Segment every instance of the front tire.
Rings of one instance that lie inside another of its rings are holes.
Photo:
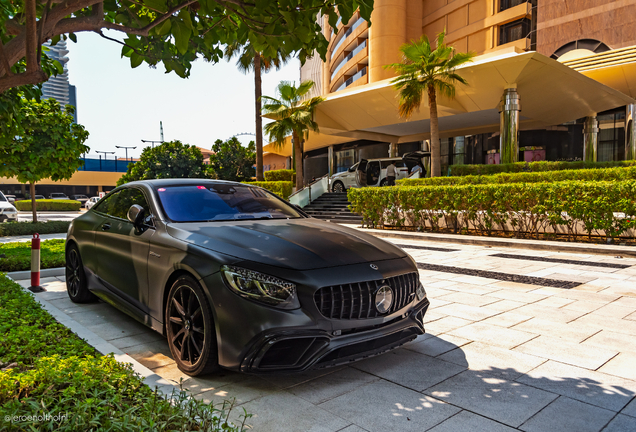
[[[345,189],[344,184],[340,181],[335,181],[332,187],[332,192],[336,193],[340,193],[345,192]]]
[[[168,295],[165,319],[168,342],[172,355],[179,369],[190,376],[194,376],[211,373],[218,370],[218,351],[215,330],[211,314],[211,309],[203,292],[198,283],[191,276],[181,276],[172,286]]]
[[[388,185],[388,182],[386,178],[384,179],[380,182],[380,187],[383,187]]]
[[[97,301],[97,298],[88,288],[87,280],[80,255],[77,246],[73,244],[66,249],[66,269],[65,271],[67,290],[70,300],[76,303],[85,303]]]

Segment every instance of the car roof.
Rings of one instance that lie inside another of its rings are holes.
[[[403,159],[399,157],[395,157],[397,158],[380,158],[366,159],[368,162],[373,161],[399,161]]]
[[[252,186],[248,184],[238,182],[221,180],[210,179],[190,178],[179,178],[177,179],[163,179],[141,180],[128,183],[122,186],[139,185],[145,185],[154,188],[170,186],[184,186],[208,184],[212,185],[215,184],[229,184],[247,186]]]

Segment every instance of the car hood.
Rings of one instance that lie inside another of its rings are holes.
[[[15,209],[14,205],[7,201],[0,201],[0,208],[7,209]]]
[[[167,225],[168,234],[178,239],[205,248],[242,259],[273,266],[298,270],[308,270],[401,258],[407,256],[401,249],[387,242],[356,230],[328,222],[303,218],[304,219],[255,221],[196,223],[176,223]]]

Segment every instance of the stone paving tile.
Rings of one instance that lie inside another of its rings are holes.
[[[630,297],[622,297],[613,302],[613,304],[614,304],[627,307],[630,307],[636,310],[636,298]]]
[[[182,386],[193,394],[195,395],[216,390],[226,385],[244,381],[251,376],[231,371],[222,370],[220,371],[206,376],[190,377],[182,382]],[[163,369],[171,373],[174,378],[177,373],[172,369]],[[272,388],[272,392],[280,390],[276,387]],[[156,368],[155,371],[158,371],[162,369]]]
[[[110,341],[114,339],[147,333],[149,329],[148,327],[132,319],[125,320],[109,322],[88,326],[86,328],[101,337],[106,341]]]
[[[529,320],[534,318],[532,316],[524,315],[513,312],[506,312],[481,321],[482,323],[487,324],[508,328],[521,323]]]
[[[315,404],[319,404],[355,390],[362,386],[379,380],[380,378],[351,367],[347,367],[333,373],[325,375],[319,379],[309,381],[289,388],[288,391],[293,394]]]
[[[618,318],[623,318],[629,315],[634,312],[634,308],[625,306],[617,305],[613,303],[610,303],[596,310],[591,313],[593,315],[597,315],[613,317]]]
[[[488,307],[489,309],[503,312],[507,312],[515,309],[526,304],[524,303],[511,300],[503,300],[499,299],[497,302],[489,304]]]
[[[360,427],[356,425],[351,425],[347,427],[336,432],[368,432],[367,430]]]
[[[607,304],[603,302],[598,302],[579,300],[577,300],[563,307],[563,309],[577,311],[587,313],[594,311]]]
[[[513,329],[537,333],[554,338],[559,338],[568,339],[572,342],[582,342],[603,329],[597,325],[580,323],[576,321],[568,323],[555,323],[555,322],[537,318],[534,318],[523,322],[512,327]]]
[[[489,294],[490,296],[513,301],[525,303],[527,304],[536,302],[544,299],[548,297],[548,296],[541,294],[534,294],[527,292],[521,292],[517,290],[501,290],[496,292]],[[536,286],[532,286],[530,290],[536,289]]]
[[[464,410],[459,413],[451,417],[427,432],[454,432],[470,430],[470,432],[514,432],[516,429],[511,428],[502,424],[476,414]]]
[[[462,275],[461,277],[454,279],[454,280],[458,282],[471,284],[476,285],[488,285],[492,283],[499,281],[496,279],[487,278],[476,276]]]
[[[582,342],[582,345],[589,346],[592,350],[596,347],[603,347],[615,350],[621,352],[629,351],[630,352],[636,353],[636,342],[633,336],[606,330],[603,330]],[[634,367],[636,367],[635,363]]]
[[[432,397],[421,394],[382,380],[368,385],[319,405],[320,408],[356,424],[369,431],[374,432],[398,431],[403,432],[421,432],[441,423],[460,411],[460,409]]]
[[[509,349],[529,341],[539,336],[534,333],[504,328],[490,324],[486,324],[482,322],[471,324],[449,332],[452,335],[470,340],[477,341],[504,348]]]
[[[483,306],[500,301],[500,299],[492,297],[485,295],[478,295],[462,292],[453,292],[438,298],[441,300],[448,302],[452,302],[459,303],[471,306],[476,306],[478,307]]]
[[[636,321],[636,312],[634,312],[629,315],[623,318],[625,319],[633,321]]]
[[[636,398],[634,398],[621,412],[621,414],[627,415],[636,418]]]
[[[204,401],[206,403],[214,403],[214,405],[222,405],[225,400],[235,400],[237,406],[241,405],[264,396],[271,394],[272,390],[271,384],[259,377],[251,376],[243,380],[236,382],[227,384],[214,389],[199,393],[195,395],[196,399]]]
[[[474,342],[444,354],[438,357],[442,360],[457,364],[457,365],[467,367],[471,370],[484,372],[492,376],[496,376],[505,379],[513,380],[547,361],[546,359],[501,348],[492,346],[479,342]]]
[[[425,285],[426,290],[430,287],[440,288],[444,288],[452,286],[456,286],[459,285],[455,282],[448,280],[443,280],[439,281],[438,279],[438,281]]]
[[[636,418],[631,417],[619,414],[611,421],[607,427],[603,429],[603,432],[634,432],[636,429]]]
[[[557,323],[566,323],[577,319],[585,315],[585,312],[576,311],[558,308],[543,306],[536,304],[530,304],[514,310],[517,313],[527,315],[542,319],[544,320],[553,321]]]
[[[448,334],[445,334],[440,337],[430,336],[430,337],[416,343],[408,344],[404,346],[405,349],[434,357],[440,356],[439,355],[467,344],[471,342],[470,340]]]
[[[466,305],[458,304],[450,304],[438,309],[438,312],[464,319],[476,321],[485,319],[500,313],[499,311],[486,309],[488,307],[475,307]]]
[[[141,334],[111,340],[110,343],[119,349],[124,350],[127,348],[151,342],[161,341],[165,341],[167,339],[160,334],[152,330]]]
[[[559,396],[516,382],[494,377],[486,371],[479,371],[467,370],[425,391],[425,393],[439,399],[513,427],[518,427]]]
[[[355,368],[416,391],[421,391],[459,373],[465,369],[464,367],[405,349],[399,349],[383,355],[351,364]]]
[[[532,305],[544,307],[561,308],[571,303],[575,302],[575,300],[555,296],[551,296],[543,300],[540,300]]]
[[[615,416],[614,412],[583,403],[578,401],[561,396],[522,425],[520,429],[526,432],[541,432],[550,430],[562,432],[598,432]]]
[[[294,373],[278,373],[261,375],[263,376],[261,377],[277,388],[282,389],[288,389],[297,385],[314,380],[321,379],[332,373],[334,373],[346,367],[340,366],[339,367],[320,369]]]
[[[423,321],[424,323],[426,328],[428,328],[427,324],[432,322],[437,321],[448,316],[447,314],[439,313],[437,310],[433,309],[429,309],[425,315]]]
[[[632,352],[623,352],[602,366],[598,371],[613,375],[618,376],[636,381],[636,353]]]
[[[430,299],[431,303],[429,307],[429,310],[434,310],[450,304],[452,304],[452,302],[438,299]]]
[[[548,361],[520,377],[516,381],[554,393],[561,395],[616,412],[624,408],[636,393],[636,382],[618,377],[612,376],[599,372],[568,365],[553,361]]]
[[[150,369],[168,365],[174,363],[167,341],[152,342],[126,348],[124,352],[142,364]]]
[[[255,414],[248,422],[256,432],[296,432],[300,431],[315,432],[337,432],[353,423],[338,416],[285,391],[277,391],[242,405],[247,412]]]
[[[610,317],[590,314],[587,314],[577,319],[574,323],[588,324],[589,325],[597,326],[603,329],[631,335],[636,336],[636,322],[634,321]]]
[[[595,370],[603,365],[619,353],[608,349],[601,349],[599,348],[592,350],[585,346],[562,339],[543,336],[538,337],[513,349],[517,351],[562,362],[568,364],[585,368]]]
[[[439,335],[472,323],[473,321],[460,318],[452,316],[445,316],[440,319],[427,323],[425,321],[425,328],[428,333],[434,335]]]

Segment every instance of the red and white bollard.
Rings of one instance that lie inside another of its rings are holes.
[[[40,286],[40,238],[38,233],[34,233],[32,241],[31,266],[31,285],[29,288],[30,291],[35,292],[41,292],[46,290]]]

